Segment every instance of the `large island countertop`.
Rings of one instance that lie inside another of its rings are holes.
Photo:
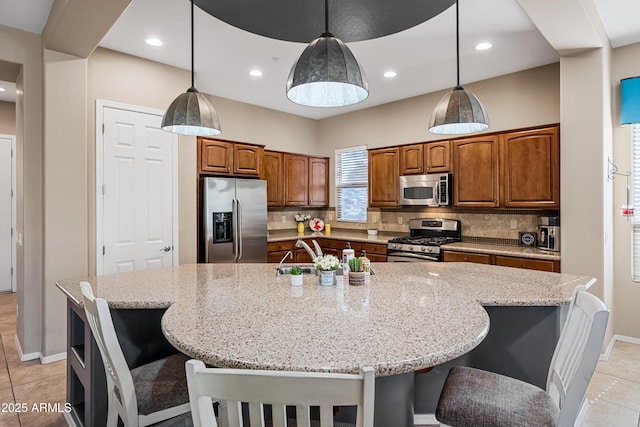
[[[378,376],[399,374],[430,367],[462,355],[474,348],[486,335],[489,325],[488,315],[481,305],[514,306],[555,306],[569,303],[573,288],[578,285],[589,285],[594,281],[590,277],[551,273],[467,263],[373,263],[375,274],[365,286],[355,287],[340,283],[331,287],[320,287],[315,276],[305,276],[303,287],[291,287],[288,276],[275,277],[275,264],[203,264],[102,276],[89,279],[97,296],[105,298],[112,308],[128,309],[169,308],[163,317],[162,324],[165,335],[173,345],[185,353],[216,366],[345,372],[356,372],[360,366],[374,366]],[[66,281],[57,284],[74,302],[81,303],[81,293],[77,282]]]

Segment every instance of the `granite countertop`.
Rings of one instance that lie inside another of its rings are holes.
[[[484,243],[458,242],[456,243],[442,245],[441,248],[445,250],[453,250],[462,252],[466,252],[490,254],[521,257],[526,258],[549,260],[561,260],[560,253],[558,252],[554,252],[544,251],[534,247],[497,245]]]
[[[588,277],[468,263],[371,263],[375,273],[364,286],[355,287],[343,284],[340,277],[336,286],[321,287],[314,275],[304,276],[303,287],[291,287],[288,276],[275,276],[275,264],[202,264],[101,276],[89,279],[97,296],[105,298],[111,307],[123,309],[168,308],[162,320],[163,331],[170,342],[184,353],[216,366],[308,371],[356,372],[360,366],[373,366],[379,376],[399,374],[434,366],[464,354],[479,344],[488,332],[489,318],[482,305],[529,306],[555,306],[569,303],[573,288],[578,285],[591,285],[595,280]],[[56,284],[72,300],[79,304],[81,297],[78,281],[64,281]]]
[[[268,242],[274,242],[290,240],[294,240],[301,237],[305,239],[316,239],[323,238],[345,240],[356,242],[387,244],[389,240],[396,237],[407,236],[409,233],[397,232],[388,232],[380,231],[378,235],[371,236],[364,230],[333,229],[329,235],[322,232],[313,232],[306,230],[303,236],[298,235],[297,230],[291,229],[283,230],[270,230],[268,233]],[[551,260],[560,260],[560,253],[545,251],[532,247],[502,245],[486,243],[459,242],[440,246],[444,249],[466,252],[513,256],[536,259]]]
[[[291,229],[283,230],[269,230],[267,241],[272,242],[291,240],[295,240],[299,238],[310,239],[317,239],[321,238],[354,241],[368,243],[387,244],[388,240],[393,238],[407,235],[407,233],[397,232],[379,232],[378,235],[368,235],[366,230],[333,229],[329,235],[324,232],[313,232],[306,230],[303,236],[298,235],[297,230]]]

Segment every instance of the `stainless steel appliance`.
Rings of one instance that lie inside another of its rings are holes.
[[[558,216],[540,216],[538,220],[539,237],[538,242],[538,249],[557,252],[560,252],[560,222]]]
[[[409,220],[410,235],[389,240],[387,247],[387,261],[392,262],[431,261],[442,261],[442,258],[440,245],[457,242],[461,241],[461,226],[459,220],[443,219],[434,219],[418,218]]]
[[[202,183],[203,194],[202,199],[203,214],[202,229],[204,240],[205,261],[213,263],[242,262],[267,262],[267,216],[266,181],[262,180],[223,178],[203,178]]]
[[[450,205],[451,201],[451,174],[427,174],[425,175],[412,175],[400,176],[399,183],[399,204],[404,205],[435,206],[443,206]]]

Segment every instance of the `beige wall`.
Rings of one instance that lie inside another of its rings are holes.
[[[176,68],[109,50],[98,48],[89,58],[88,74],[87,123],[88,156],[89,204],[89,272],[95,273],[95,102],[99,99],[164,110],[178,95],[186,90],[190,81],[189,71]],[[219,138],[262,144],[271,149],[304,153],[318,154],[317,133],[318,123],[313,120],[222,98],[209,96],[219,116],[223,132]],[[180,263],[196,262],[196,161],[195,138],[180,136],[179,141],[179,259]]]
[[[332,157],[335,149],[353,146],[366,145],[370,148],[432,140],[443,139],[443,136],[429,133],[427,128],[431,113],[445,92],[436,92],[322,120],[319,129],[323,155]],[[465,89],[472,91],[480,100],[489,116],[490,124],[489,132],[556,123],[560,122],[560,73],[559,63],[544,66],[465,85]],[[330,177],[330,204],[335,207],[335,176],[334,165],[332,161]]]
[[[66,342],[62,338],[66,333],[66,297],[55,285],[57,280],[84,277],[88,274],[87,263],[87,169],[86,118],[87,112],[85,107],[86,91],[87,60],[45,49],[44,56],[45,99],[44,156],[44,212],[45,216],[44,245],[45,256],[43,293],[44,301],[42,354],[46,357],[66,352]]]
[[[611,86],[610,81],[611,49],[607,42],[603,42],[604,47],[561,57],[561,206],[562,272],[594,276],[597,281],[590,291],[602,299],[612,311],[612,317],[616,317],[613,297],[613,272],[612,259],[613,255],[612,190],[611,183],[607,182],[606,159],[612,153],[611,113]],[[604,343],[610,342],[614,332],[612,320],[608,325]],[[601,31],[601,40],[607,40],[605,34]]]
[[[633,243],[632,239],[633,223],[620,215],[620,206],[626,203],[626,180],[624,176],[616,176],[612,183],[614,192],[613,201],[614,245],[614,281],[615,285],[614,304],[615,309],[613,319],[615,333],[640,339],[640,312],[636,303],[640,300],[640,284],[632,281],[632,265]],[[613,153],[612,160],[618,167],[620,172],[624,173],[632,170],[632,126],[620,126],[620,80],[626,78],[640,75],[640,43],[615,49],[613,53],[613,63],[611,81],[611,85],[613,89]]]
[[[23,353],[37,356],[41,350],[43,299],[42,293],[43,273],[43,174],[43,130],[42,53],[40,37],[35,34],[0,26],[0,60],[23,65],[16,83],[18,91],[16,102],[16,160],[17,168],[16,202],[17,206],[16,231],[21,242],[16,249],[17,256],[16,263],[17,294],[16,298],[18,309],[16,333]]]
[[[0,101],[0,134],[15,135],[16,131],[16,107],[14,102],[8,102]]]

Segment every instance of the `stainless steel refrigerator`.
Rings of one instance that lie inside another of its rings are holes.
[[[210,263],[257,262],[267,262],[267,213],[266,180],[222,178],[203,178],[202,186],[203,192],[203,224],[205,261]]]

